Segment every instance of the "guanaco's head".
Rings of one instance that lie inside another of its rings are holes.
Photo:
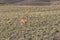
[[[25,24],[27,21],[27,17],[22,17],[20,21],[21,23]]]

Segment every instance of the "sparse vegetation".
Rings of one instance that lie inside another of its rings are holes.
[[[0,40],[57,40],[55,38],[56,36],[55,35],[59,34],[60,36],[60,6],[59,5],[55,6],[56,5],[52,6],[53,5],[47,6],[26,6],[12,5],[1,5],[0,8]],[[23,17],[27,17],[27,22],[25,24],[21,25],[20,19]],[[58,37],[60,37],[59,35]],[[55,36],[55,37],[54,38],[54,36]]]

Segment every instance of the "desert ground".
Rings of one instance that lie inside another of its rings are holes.
[[[31,6],[21,5],[23,6],[17,5],[0,5],[0,40],[60,40],[60,5],[56,5],[42,6]]]

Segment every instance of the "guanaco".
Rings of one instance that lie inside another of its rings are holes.
[[[25,24],[27,22],[27,18],[26,17],[22,17],[24,18],[21,18],[20,22],[23,24]]]

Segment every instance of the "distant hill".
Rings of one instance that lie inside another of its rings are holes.
[[[0,4],[16,4],[27,5],[48,5],[52,3],[50,2],[58,1],[60,0],[0,0]]]

